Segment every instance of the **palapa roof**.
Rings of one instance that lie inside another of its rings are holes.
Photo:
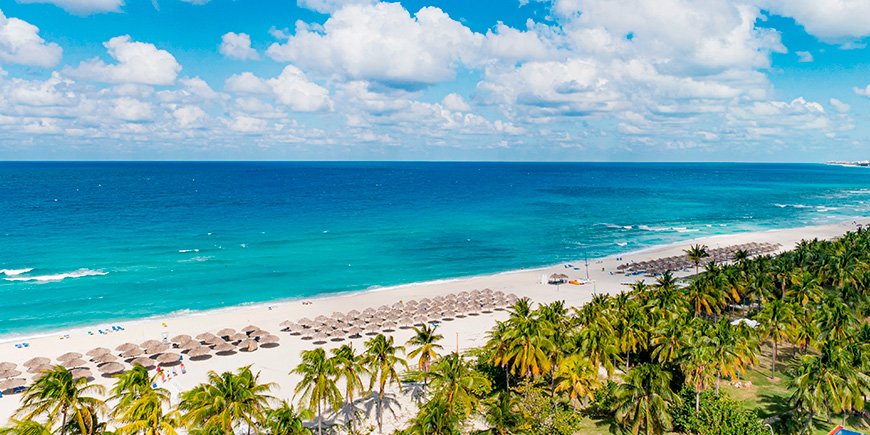
[[[98,347],[93,349],[92,349],[85,354],[88,356],[93,357],[97,357],[102,355],[109,354],[112,352],[110,349],[103,347]]]
[[[153,339],[149,339],[139,345],[143,348],[147,348],[160,345],[164,343],[163,342]]]
[[[15,378],[13,379],[7,379],[0,383],[0,390],[5,390],[17,388],[26,385],[26,380],[22,378]]]
[[[83,355],[79,353],[75,352],[68,352],[56,358],[59,361],[65,361],[77,359],[81,358]]]
[[[259,347],[259,346],[256,340],[251,339],[247,339],[247,340],[241,342],[239,345],[240,350],[249,352],[256,351]]]
[[[24,362],[23,365],[27,367],[31,367],[33,366],[49,364],[52,361],[48,358],[44,357],[34,357]]]
[[[200,334],[195,337],[198,340],[204,341],[208,341],[213,338],[217,336],[209,332],[205,332]]]
[[[260,337],[259,342],[259,343],[264,344],[271,344],[276,343],[280,341],[280,337],[273,335],[267,335]]]
[[[155,362],[152,358],[148,357],[140,357],[135,359],[130,363],[133,365],[140,365],[146,368],[155,366]]]
[[[118,358],[115,355],[111,354],[103,354],[93,358],[93,362],[94,361],[98,363],[108,363],[117,361]]]
[[[125,352],[131,349],[140,347],[136,344],[127,342],[123,344],[116,347],[115,350],[121,352]]]
[[[178,335],[172,338],[171,341],[176,344],[182,345],[192,340],[192,338],[190,335],[182,334],[183,335]]]
[[[169,345],[165,344],[160,344],[155,346],[151,346],[145,349],[145,353],[151,355],[160,353],[165,351],[169,349],[170,347]]]
[[[0,379],[12,378],[21,375],[22,373],[21,371],[13,369],[7,369],[9,370],[4,370],[0,371]]]
[[[246,332],[254,331],[260,329],[259,327],[253,325],[249,325],[241,329],[242,332]]]
[[[143,350],[142,349],[138,347],[134,347],[122,352],[121,356],[125,358],[135,357],[143,354]]]
[[[71,371],[72,375],[74,379],[88,378],[92,378],[94,376],[89,368],[76,368],[72,370]]]
[[[200,346],[192,349],[187,352],[189,353],[187,353],[189,357],[200,357],[209,354],[210,350],[208,347],[204,346]]]
[[[46,371],[51,371],[54,367],[48,364],[41,364],[39,365],[35,365],[28,368],[28,373],[37,374],[35,373],[40,373]]]
[[[76,359],[72,359],[64,361],[60,364],[67,368],[81,367],[87,364],[86,361],[83,360],[79,358],[74,358]]]
[[[231,336],[235,334],[236,333],[235,329],[229,328],[224,328],[218,331],[217,331],[216,335],[222,337]]]
[[[218,353],[227,352],[235,350],[235,346],[229,343],[225,343],[227,342],[221,344],[215,345],[213,349]]]
[[[162,364],[167,364],[179,361],[181,357],[178,353],[167,352],[169,353],[164,353],[160,355],[156,358],[156,361]]]
[[[4,362],[0,363],[0,371],[7,370],[11,370],[16,368],[17,364],[10,362]]]
[[[125,370],[125,366],[123,364],[116,362],[111,362],[102,365],[97,369],[101,372],[107,374],[113,374],[122,372]]]

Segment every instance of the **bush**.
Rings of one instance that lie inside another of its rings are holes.
[[[531,381],[525,380],[513,390],[514,394],[514,408],[520,415],[520,421],[517,428],[519,433],[534,435],[569,435],[575,433],[579,428],[582,416],[563,404],[552,400],[548,391],[535,385]]]
[[[754,411],[744,409],[725,395],[717,395],[711,391],[703,392],[700,397],[700,411],[698,415],[695,414],[695,395],[693,389],[685,388],[680,393],[683,399],[681,404],[672,408],[672,415],[675,431],[692,434],[714,435],[770,435],[770,430],[765,427]]]
[[[609,379],[602,387],[595,391],[594,398],[589,405],[583,412],[583,413],[592,418],[601,419],[613,417],[613,412],[616,388],[617,388],[618,384]]]

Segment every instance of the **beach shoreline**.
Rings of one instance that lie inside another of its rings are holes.
[[[35,356],[54,358],[68,351],[83,353],[95,347],[114,348],[124,342],[136,343],[151,339],[159,340],[181,334],[195,335],[227,327],[239,330],[250,323],[281,337],[278,348],[236,353],[229,356],[215,356],[205,361],[189,361],[186,373],[171,379],[165,385],[176,399],[178,393],[205,381],[208,370],[225,371],[248,365],[259,371],[264,382],[275,382],[279,388],[272,394],[281,399],[291,399],[296,377],[287,374],[299,361],[300,351],[316,347],[313,343],[280,331],[279,322],[354,310],[360,310],[422,298],[487,288],[530,299],[539,304],[563,299],[567,306],[582,306],[596,293],[616,293],[637,280],[653,280],[643,276],[626,276],[616,271],[618,264],[680,254],[690,245],[701,243],[713,248],[752,242],[779,243],[782,251],[790,249],[802,239],[830,239],[857,228],[856,224],[869,224],[870,219],[857,219],[833,224],[715,235],[686,240],[588,260],[591,284],[553,286],[541,281],[551,273],[567,273],[571,278],[586,279],[585,259],[538,268],[520,269],[476,276],[455,278],[386,287],[190,312],[174,316],[165,315],[108,323],[123,326],[124,330],[104,334],[87,334],[106,323],[21,336],[0,338],[0,360],[19,364]],[[441,322],[439,332],[444,335],[444,352],[453,351],[457,345],[460,350],[483,345],[487,332],[497,321],[507,318],[505,310]],[[386,427],[398,427],[415,413],[416,408],[411,397],[400,399],[402,408],[395,418],[389,418]],[[0,423],[4,422],[17,407],[20,394],[0,398]],[[397,328],[392,334],[398,344],[404,344],[414,331]],[[95,364],[90,364],[98,383],[110,385],[111,379],[99,375]],[[351,341],[359,351],[368,337]],[[322,347],[333,348],[346,342],[328,342]],[[29,342],[27,348],[15,348],[14,343]],[[578,270],[567,266],[572,263]]]

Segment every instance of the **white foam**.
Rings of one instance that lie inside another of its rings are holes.
[[[3,278],[7,281],[22,281],[27,282],[32,281],[40,283],[58,282],[68,278],[77,278],[91,276],[101,276],[109,274],[101,270],[92,270],[83,268],[72,272],[55,274],[30,276],[16,276]]]
[[[22,269],[0,269],[0,274],[2,274],[8,277],[20,275],[29,272],[33,270],[33,268],[24,268]]]
[[[638,225],[638,229],[645,231],[660,232],[664,231],[668,231],[671,229],[667,227],[652,227],[645,225]]]
[[[799,209],[814,208],[813,206],[802,204],[788,204],[774,203],[773,205],[780,208],[797,208]]]
[[[197,253],[199,252],[199,249],[182,249],[177,251],[180,253],[188,253],[192,252]]]

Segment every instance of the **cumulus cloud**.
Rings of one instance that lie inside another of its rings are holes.
[[[376,0],[297,0],[297,5],[302,8],[313,10],[324,14],[333,12],[344,6],[352,4],[372,4],[376,2]]]
[[[471,112],[471,107],[465,100],[461,95],[454,93],[450,93],[444,97],[442,101],[442,105],[449,110],[461,112]]]
[[[71,13],[78,15],[87,15],[95,13],[114,12],[120,12],[121,8],[124,4],[124,0],[17,0],[21,3],[46,3],[55,5]]]
[[[826,42],[835,43],[847,43],[867,37],[870,33],[870,2],[863,0],[759,0],[760,6],[768,9],[775,14],[792,17],[805,28],[807,32]]]
[[[232,75],[225,82],[224,89],[229,92],[238,93],[261,94],[265,94],[270,93],[271,89],[264,79],[262,79],[250,72],[243,72],[243,73]]]
[[[126,121],[142,121],[150,119],[152,116],[152,108],[150,103],[127,97],[123,97],[116,99],[111,113],[117,118]]]
[[[839,113],[846,113],[851,110],[851,106],[848,104],[840,100],[832,97],[829,101],[830,105]]]
[[[0,9],[0,64],[7,63],[43,67],[52,67],[60,61],[62,54],[62,50],[60,46],[54,43],[48,43],[39,36],[39,28],[23,20],[12,17],[6,17]]]
[[[313,82],[298,68],[292,65],[287,65],[279,76],[266,80],[259,77],[250,72],[246,72],[232,76],[226,80],[225,89],[230,92],[242,94],[253,94],[270,95],[294,111],[301,112],[313,112],[331,109],[332,103],[327,89]]]
[[[337,73],[352,79],[371,80],[398,86],[412,86],[436,83],[454,79],[457,66],[465,62],[470,62],[483,38],[435,7],[424,7],[413,16],[398,3],[378,3],[374,5],[350,5],[337,10],[323,25],[322,31],[304,24],[298,25],[295,33],[285,44],[275,43],[268,48],[267,55],[278,61],[289,61],[303,68],[329,73]]]
[[[805,51],[796,51],[795,53],[798,57],[798,62],[805,63],[809,63],[814,61],[814,59],[812,53]]]
[[[259,59],[259,54],[251,46],[251,40],[249,34],[241,33],[228,32],[222,36],[222,41],[219,48],[220,53],[229,58],[239,60],[254,60]]]
[[[65,70],[71,77],[88,80],[111,83],[134,83],[150,85],[169,85],[174,83],[177,76],[182,68],[171,54],[167,51],[158,49],[154,44],[131,41],[130,35],[123,35],[111,39],[103,44],[108,50],[108,54],[117,62],[113,64],[108,64],[97,58],[92,59],[82,62],[78,67]]]
[[[870,84],[866,85],[868,86],[862,88],[858,87],[853,88],[854,93],[861,96],[870,97]]]

